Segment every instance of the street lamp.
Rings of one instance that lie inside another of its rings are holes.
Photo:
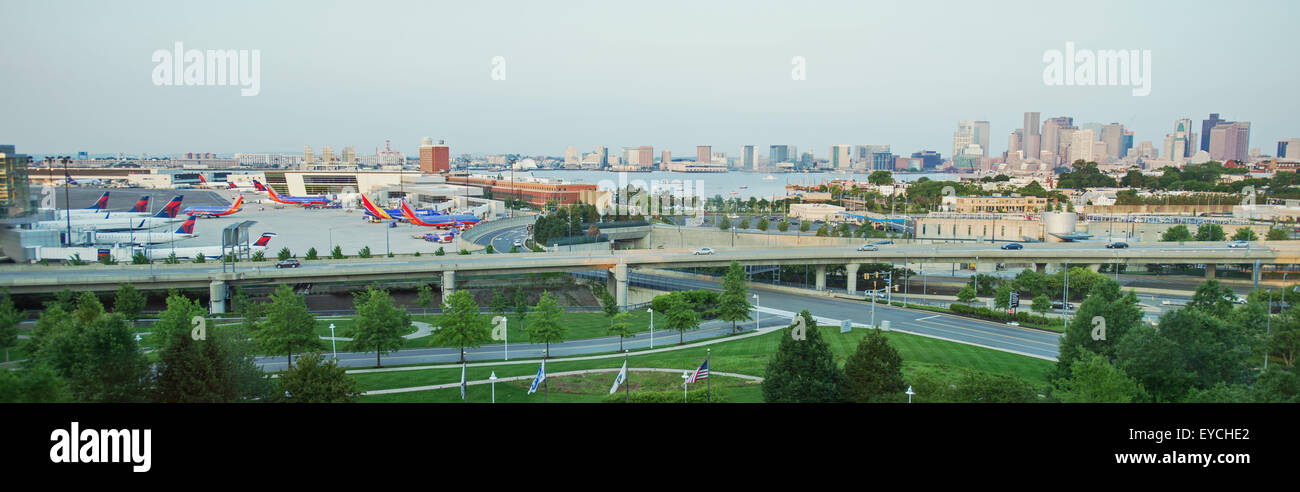
[[[653,349],[654,347],[654,331],[653,314],[654,312],[652,308],[647,308],[646,312],[647,311],[650,315],[650,334],[651,338],[650,341],[650,348]]]
[[[336,347],[337,339],[335,336],[335,324],[331,323],[329,327],[331,334],[331,339],[332,347],[333,357],[337,362],[337,352]]]
[[[761,316],[761,312],[758,310],[762,307],[759,304],[759,297],[757,293],[753,294],[753,298],[755,301],[755,320],[756,332],[760,328],[759,319]]]
[[[687,382],[691,375],[691,371],[687,370],[683,372],[682,379],[683,377],[684,398],[683,402],[686,403],[688,402],[687,394],[688,388]]]
[[[912,403],[912,396],[916,394],[913,390],[912,386],[908,386],[908,390],[904,393],[908,395],[908,403]]]
[[[492,393],[491,402],[495,404],[495,382],[498,378],[493,370],[489,378],[491,382]]]

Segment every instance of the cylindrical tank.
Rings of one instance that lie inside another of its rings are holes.
[[[1045,230],[1044,241],[1049,242],[1061,242],[1063,240],[1053,234],[1067,234],[1076,232],[1077,220],[1077,214],[1070,212],[1043,212],[1043,218]]]

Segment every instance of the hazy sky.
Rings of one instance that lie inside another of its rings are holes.
[[[897,155],[930,148],[950,158],[952,134],[959,119],[990,120],[993,153],[1005,151],[1008,133],[1021,124],[1023,111],[1074,116],[1076,124],[1120,122],[1135,132],[1135,142],[1151,140],[1158,150],[1177,118],[1193,118],[1197,132],[1208,112],[1252,123],[1251,144],[1272,155],[1280,138],[1300,137],[1295,27],[1300,5],[1293,1],[905,1],[669,2],[459,1],[87,2],[0,0],[3,23],[0,140],[24,153],[120,152],[300,152],[304,145],[370,152],[386,139],[410,155],[424,136],[446,140],[453,153],[515,153],[563,155],[564,149],[650,145],[689,157],[700,144],[736,157],[744,145],[792,144],[825,158],[831,144],[890,144]],[[180,41],[188,49],[257,49],[261,52],[260,95],[242,98],[238,87],[155,87],[151,55]],[[1064,50],[1068,40],[1081,49],[1151,50],[1151,95],[1135,98],[1128,87],[1062,87],[1043,84],[1044,50]],[[807,80],[791,80],[792,57],[806,59]],[[504,56],[506,80],[492,80],[493,56]]]

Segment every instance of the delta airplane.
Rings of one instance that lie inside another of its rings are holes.
[[[363,206],[366,210],[366,215],[372,216],[380,219],[405,221],[405,218],[400,207],[392,209],[384,209],[375,205],[362,193],[362,198]],[[433,209],[418,208],[413,210],[417,217],[428,218],[445,215]],[[472,223],[477,223],[479,219],[471,215],[457,215],[453,217],[459,222]]]
[[[140,245],[163,244],[198,236],[193,232],[197,217],[190,215],[180,227],[171,234],[159,233],[155,234],[136,231],[126,232],[96,232],[93,236],[93,244],[133,244]]]
[[[145,255],[153,260],[164,260],[174,253],[178,259],[183,258],[194,258],[201,255],[207,258],[221,258],[223,248],[219,245],[211,246],[185,247],[176,248],[172,247],[154,248],[148,248]],[[250,247],[250,253],[266,250],[270,239],[278,234],[271,232],[262,234]],[[226,253],[231,252],[228,247]]]
[[[403,217],[410,223],[414,225],[429,227],[452,227],[458,229],[463,230],[477,223],[478,219],[476,218],[471,222],[458,218],[461,216],[449,215],[442,215],[419,217],[415,213],[404,200],[401,200],[401,208]]]
[[[213,218],[233,214],[239,211],[242,207],[243,195],[237,197],[235,201],[230,207],[216,206],[198,206],[190,207],[182,211],[180,215],[195,215],[206,218]]]
[[[63,218],[70,215],[75,217],[80,215],[104,213],[108,212],[108,200],[110,192],[105,191],[91,206],[81,209],[76,209],[56,210],[54,215],[58,218]],[[144,199],[147,204],[147,195]]]
[[[119,231],[144,230],[162,227],[183,220],[177,217],[183,196],[177,195],[156,213],[152,214],[132,212],[109,212],[102,216],[95,214],[87,214],[46,221],[39,221],[33,224],[33,229],[60,229],[66,227],[73,227],[106,232]],[[147,207],[147,200],[143,199],[137,203],[136,209],[140,208],[142,203]]]
[[[332,202],[327,196],[279,196],[271,187],[263,185],[256,181],[253,181],[259,190],[264,189],[266,190],[271,200],[277,203],[293,205],[310,206],[320,206],[327,205]]]

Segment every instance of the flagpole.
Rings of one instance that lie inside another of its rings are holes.
[[[544,393],[544,403],[548,403],[549,394],[549,390],[547,378],[544,377],[543,381]],[[542,363],[543,373],[545,377],[544,369],[544,365],[548,354],[548,349],[544,349],[544,355]]]
[[[706,382],[706,403],[709,403],[711,400],[711,376]],[[706,361],[705,363],[707,368],[711,355],[711,349],[706,349]]]
[[[630,368],[628,365],[629,356],[630,358],[629,350],[625,350],[625,367],[628,367],[626,375],[623,383],[625,386],[625,403],[630,403]]]

